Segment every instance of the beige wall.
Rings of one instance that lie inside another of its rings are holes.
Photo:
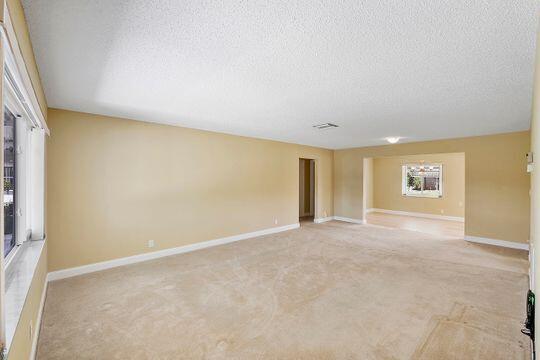
[[[374,208],[374,158],[364,158],[363,177],[363,194],[366,194],[363,198],[364,202],[364,209],[369,209]]]
[[[317,172],[317,199],[316,217],[331,216],[333,212],[333,152],[329,150],[182,128],[59,110],[49,109],[49,126],[51,130],[47,151],[47,197],[49,256],[49,270],[51,271],[224,237],[298,222],[299,176],[299,158],[315,159]],[[154,240],[157,245],[151,249],[147,248],[147,240]]]
[[[34,274],[19,320],[9,351],[8,358],[9,360],[29,359],[32,349],[32,341],[39,333],[39,329],[37,325],[40,306],[42,295],[45,290],[45,283],[47,275],[47,244],[45,244],[36,268]],[[31,339],[29,335],[29,328],[31,322],[33,333]]]
[[[363,158],[372,157],[461,152],[465,153],[465,234],[469,235],[525,243],[529,238],[529,176],[526,172],[526,162],[525,155],[529,149],[530,137],[529,131],[497,135],[391,145],[338,150],[334,152],[334,215],[358,219],[362,219],[363,189]]]
[[[382,157],[373,159],[373,208],[440,215],[458,217],[464,217],[465,177],[465,158],[463,153],[456,153],[448,154],[439,154],[412,155],[393,157]],[[443,196],[439,198],[408,197],[402,195],[402,165],[424,162],[429,163],[443,164],[443,179],[442,184]]]

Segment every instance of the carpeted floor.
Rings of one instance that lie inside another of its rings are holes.
[[[528,287],[527,253],[469,243],[456,239],[376,226],[331,222],[306,225],[299,229],[49,283],[38,349],[38,359],[368,359],[528,359],[529,344],[527,338],[520,334],[520,323],[523,319],[525,294]]]

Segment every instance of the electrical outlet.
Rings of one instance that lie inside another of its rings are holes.
[[[148,248],[152,248],[156,245],[155,244],[154,240],[149,240],[148,243]]]
[[[441,214],[444,214],[444,209],[442,209],[440,210]]]

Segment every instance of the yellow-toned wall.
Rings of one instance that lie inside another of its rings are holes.
[[[44,291],[46,290],[45,283],[47,275],[47,245],[46,242],[37,265],[19,320],[14,336],[9,349],[8,358],[9,360],[29,359],[32,349],[32,344],[34,339],[39,333],[39,329],[37,325],[41,300]],[[29,334],[29,325],[32,324],[33,333],[31,338]]]
[[[374,158],[364,158],[363,177],[363,193],[366,194],[363,199],[364,201],[364,208],[369,209],[374,208]]]
[[[465,235],[527,243],[529,238],[529,190],[530,180],[526,170],[526,161],[525,154],[529,151],[530,137],[529,131],[496,135],[411,143],[337,150],[334,153],[334,211],[336,216],[363,219],[363,158],[372,157],[465,152]]]
[[[465,185],[465,158],[463,153],[456,153],[446,154],[432,154],[389,157],[382,157],[373,159],[373,208],[392,210],[458,217],[464,217]],[[441,198],[410,197],[402,195],[402,166],[407,164],[422,163],[421,162],[443,164],[443,179],[442,184],[443,194]]]
[[[316,217],[333,216],[333,151],[323,149],[196,130],[59,110],[49,109],[48,121],[51,133],[47,146],[47,182],[49,265],[51,271],[239,234],[297,223],[299,210],[299,158],[315,159],[317,176],[315,185],[317,189]],[[153,249],[146,248],[148,240],[154,240],[156,245]]]

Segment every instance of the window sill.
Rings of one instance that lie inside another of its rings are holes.
[[[13,258],[5,270],[6,287],[5,288],[5,312],[6,348],[9,349],[22,312],[31,283],[46,240],[26,241],[22,245],[18,246],[17,253]]]
[[[8,270],[10,266],[18,256],[19,255],[19,251],[21,248],[21,246],[17,245],[15,245],[15,246],[4,259],[4,269],[7,273],[7,268]]]
[[[406,194],[402,194],[403,197],[411,197],[420,198],[437,199],[442,199],[443,196],[442,195],[432,196],[428,195]]]

